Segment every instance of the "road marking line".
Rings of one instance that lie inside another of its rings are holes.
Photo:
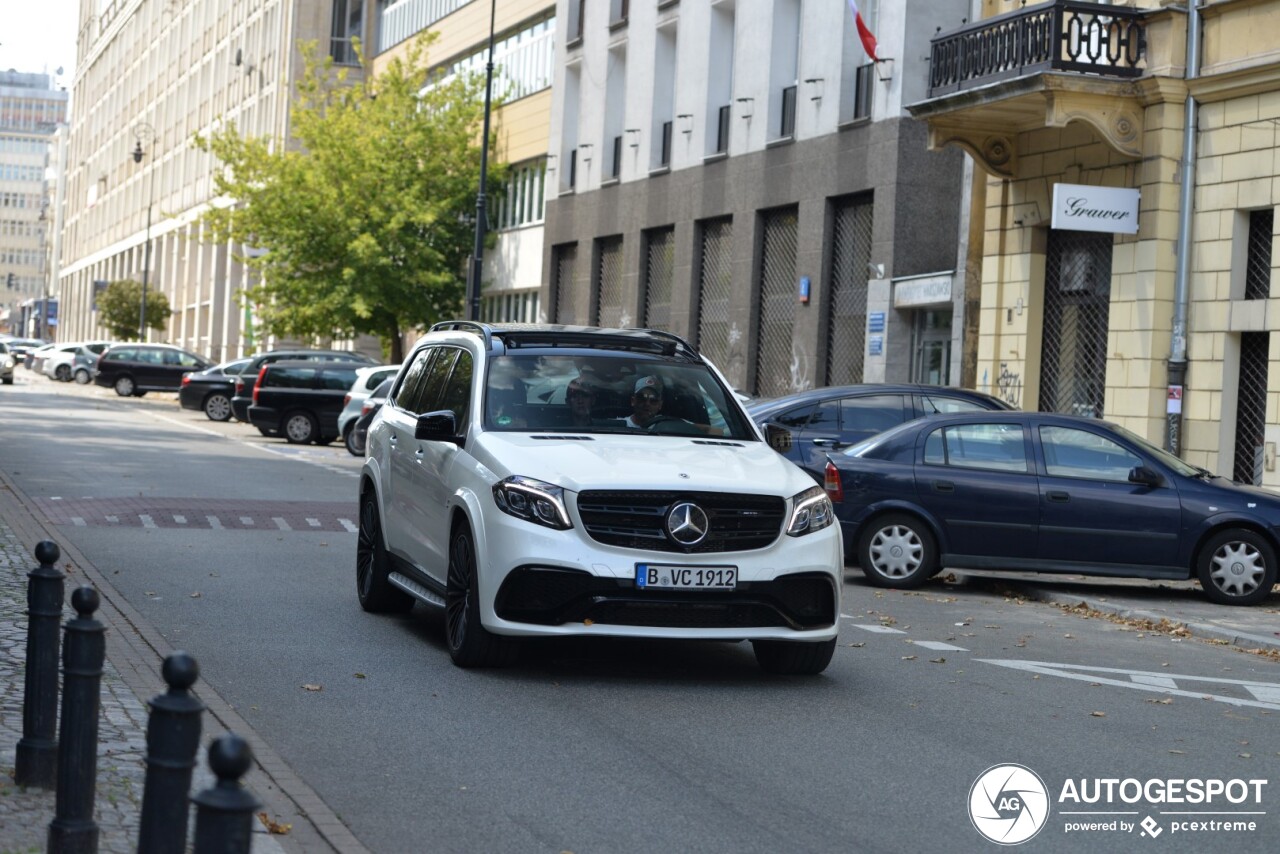
[[[355,533],[358,531],[358,527],[348,519],[338,519],[338,521],[349,533]]]
[[[1280,686],[1268,686],[1257,685],[1253,686],[1245,686],[1247,691],[1251,692],[1258,700],[1280,704]]]
[[[854,624],[854,627],[875,633],[896,634],[905,634],[907,632],[887,626],[881,625],[859,624]]]
[[[939,651],[954,651],[958,652],[962,651],[967,652],[967,649],[941,642],[929,641],[913,641],[912,645],[919,646],[929,649]]]
[[[140,513],[139,518],[143,527],[146,528],[157,528],[156,524],[150,515]]]
[[[187,522],[185,515],[174,514],[173,518],[176,524],[185,525]]]
[[[272,517],[272,521],[276,524],[277,528],[282,531],[291,531],[292,529],[283,517]]]
[[[254,526],[255,524],[254,520],[250,517],[246,516],[242,516],[238,518],[242,525],[249,526]]]
[[[1078,681],[1128,688],[1195,699],[1206,699],[1236,706],[1244,706],[1275,710],[1280,710],[1280,703],[1245,699],[1234,697],[1140,683],[1132,680],[1134,676],[1160,677],[1175,680],[1180,683],[1198,682],[1237,686],[1252,693],[1257,689],[1280,691],[1280,685],[1240,680],[1177,674],[1164,674],[1103,667],[1093,667],[1057,663],[1013,660],[976,659],[976,661],[1038,674],[1055,676]],[[1116,674],[1125,678],[1112,678],[1098,674]]]
[[[1129,677],[1133,682],[1139,684],[1165,688],[1176,688],[1177,684],[1174,679],[1164,676],[1152,676],[1140,674],[1133,674]]]
[[[82,527],[86,526],[85,520],[81,517],[75,516],[77,517],[71,517],[71,521],[73,525],[78,527]]]
[[[312,527],[321,527],[321,523],[318,519],[309,517],[305,521]]]
[[[206,516],[206,520],[210,526],[211,529],[216,530],[222,530],[223,526],[220,520],[217,516],[210,515]]]

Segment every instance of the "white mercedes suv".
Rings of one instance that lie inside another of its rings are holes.
[[[572,635],[751,641],[760,667],[772,673],[814,674],[826,669],[834,651],[840,610],[843,557],[839,528],[824,489],[765,442],[718,371],[682,339],[664,332],[555,326],[490,325],[455,320],[432,327],[404,362],[387,401],[369,429],[361,480],[356,576],[360,604],[371,612],[405,612],[417,601],[443,609],[447,644],[454,662],[462,668],[510,663],[521,637]]]

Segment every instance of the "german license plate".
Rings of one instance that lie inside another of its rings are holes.
[[[685,590],[732,590],[736,588],[737,574],[737,567],[727,566],[692,567],[675,565],[649,564],[642,563],[636,565],[635,587],[642,589]]]

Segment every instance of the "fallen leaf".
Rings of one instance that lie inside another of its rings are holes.
[[[1107,713],[1100,711],[1094,711],[1089,714],[1094,717],[1105,717]]]
[[[1063,635],[1063,637],[1069,639],[1073,639],[1073,635],[1069,633],[1067,633]]]
[[[1168,705],[1174,701],[1170,698],[1148,698],[1145,702],[1152,703]]]
[[[1185,751],[1172,749],[1167,752],[1171,754],[1181,755],[1185,755]]]
[[[944,657],[940,657],[936,659],[929,659],[930,663],[936,663],[940,664],[945,663],[946,659]]]
[[[998,629],[1001,627],[997,625],[985,625],[984,628],[991,629]]]
[[[279,823],[270,818],[266,812],[261,812],[256,815],[270,834],[281,835],[287,834],[291,831],[292,825],[287,823]]]
[[[589,626],[593,625],[593,620],[589,619],[584,619],[583,622],[584,626]]]
[[[845,646],[855,648],[861,648],[865,646],[865,642],[853,642],[855,643],[850,643]]]
[[[200,598],[202,597],[202,593],[198,591],[190,594],[190,598]]]
[[[1238,754],[1240,758],[1247,758],[1245,759],[1251,758],[1251,753],[1244,752],[1246,753],[1242,753]]]
[[[361,672],[357,672],[353,675],[358,679],[365,679],[367,675]]]
[[[306,691],[313,692],[318,692],[323,690],[322,685],[318,684],[303,684],[302,686]]]
[[[908,656],[902,656],[902,660],[916,660],[917,656],[915,655],[912,655]]]

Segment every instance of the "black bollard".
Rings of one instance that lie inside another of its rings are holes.
[[[194,854],[249,854],[251,847],[253,813],[262,806],[261,802],[242,786],[239,781],[252,764],[252,752],[247,742],[232,732],[213,741],[208,752],[209,765],[218,779],[216,785],[200,792],[192,798],[197,806]]]
[[[74,591],[70,601],[78,616],[66,623],[63,653],[63,704],[60,725],[56,794],[55,817],[49,825],[48,854],[92,854],[97,851],[99,830],[93,816],[96,781],[100,688],[105,652],[105,627],[92,616],[100,604],[99,593],[86,585]]]
[[[28,573],[28,623],[23,714],[23,735],[17,745],[14,778],[19,785],[50,789],[55,786],[57,762],[58,663],[63,597],[63,574],[54,567],[60,556],[59,546],[45,539],[36,545],[35,554],[40,566]]]
[[[138,847],[139,854],[182,854],[186,849],[189,805],[188,800],[200,737],[203,704],[188,692],[199,675],[198,663],[188,653],[178,651],[166,656],[161,673],[170,690],[166,693],[151,700],[147,731],[146,775],[141,814]]]

